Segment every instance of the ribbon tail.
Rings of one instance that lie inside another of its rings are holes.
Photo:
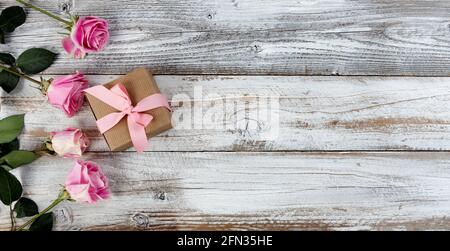
[[[142,125],[136,122],[135,121],[130,115],[127,119],[130,136],[134,147],[138,153],[142,153],[148,146],[149,145],[147,137],[145,130],[145,126]]]
[[[120,112],[114,112],[116,113],[111,113],[98,120],[96,122],[100,132],[102,134],[104,133],[116,125],[125,115],[124,113]]]

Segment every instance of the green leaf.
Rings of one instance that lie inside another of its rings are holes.
[[[13,57],[11,54],[7,53],[0,53],[0,62],[4,62],[3,63],[11,66],[14,65],[15,61],[14,55]]]
[[[13,169],[13,168],[7,165],[0,165],[0,167],[9,172]]]
[[[27,50],[20,55],[17,60],[17,66],[26,74],[36,74],[41,72],[48,68],[53,63],[55,59],[57,54],[45,49],[39,48],[34,48]]]
[[[16,150],[12,151],[6,155],[0,158],[0,163],[5,163],[13,169],[23,165],[29,164],[30,163],[37,159],[37,157],[34,152],[21,150]]]
[[[23,8],[19,6],[13,6],[5,9],[1,12],[0,17],[0,29],[4,31],[5,32],[12,32],[18,27],[24,23],[26,19],[26,14]]]
[[[5,42],[4,36],[4,32],[0,29],[0,44],[4,44]]]
[[[1,144],[0,145],[0,157],[5,155],[9,153],[14,150],[18,150],[20,146],[19,140],[17,138],[12,141],[7,143]]]
[[[0,120],[0,144],[7,143],[12,141],[17,138],[22,131],[24,126],[24,114],[21,114],[17,115],[13,115]]]
[[[53,227],[53,213],[51,212],[49,213],[43,214],[43,215],[39,217],[33,222],[29,228],[29,231],[42,231],[40,232],[47,231],[51,231]]]
[[[8,93],[9,93],[15,89],[20,79],[21,78],[9,72],[3,70],[2,72],[0,69],[0,85],[2,89]]]
[[[7,171],[3,168],[0,168],[0,200],[6,205],[11,205],[11,203],[17,200],[21,197],[22,193],[22,188],[21,184],[14,175]]]
[[[28,217],[33,216],[39,213],[37,204],[32,200],[24,197],[21,197],[16,203],[13,210],[16,212],[16,217],[19,218]]]

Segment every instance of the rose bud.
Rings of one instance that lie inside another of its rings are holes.
[[[89,140],[87,136],[79,129],[73,128],[68,128],[62,131],[50,133],[50,142],[51,146],[46,146],[60,156],[68,158],[75,158],[80,157],[85,150],[86,150],[89,145]]]
[[[88,86],[88,82],[85,78],[83,74],[76,72],[75,74],[58,77],[52,80],[45,81],[43,85],[43,93],[47,95],[49,103],[58,108],[64,111],[68,117],[72,117],[79,110],[83,104],[84,100],[84,91]]]
[[[62,45],[65,51],[71,56],[75,58],[84,58],[88,52],[89,53],[98,52],[104,49],[109,39],[108,22],[101,18],[90,16],[85,17],[75,18],[75,23],[71,30],[70,36],[63,39],[62,41]]]
[[[95,162],[87,161],[83,161],[77,160],[72,170],[66,178],[65,187],[71,198],[76,201],[82,203],[94,203],[99,200],[103,200],[109,198],[110,196],[108,181],[100,168]]]

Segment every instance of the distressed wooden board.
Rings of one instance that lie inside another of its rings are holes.
[[[104,83],[118,76],[96,74],[123,74],[138,66],[145,66],[164,76],[157,76],[158,84],[169,99],[183,95],[182,102],[173,102],[175,117],[198,105],[203,105],[202,115],[207,117],[212,113],[224,115],[195,128],[177,128],[152,139],[150,151],[140,155],[131,152],[109,153],[103,140],[96,130],[94,120],[86,105],[76,117],[69,119],[48,104],[37,91],[24,84],[11,95],[1,94],[0,117],[26,111],[26,127],[21,140],[22,148],[32,149],[38,146],[49,132],[70,126],[83,127],[94,142],[87,157],[100,163],[110,179],[114,197],[109,201],[93,206],[65,203],[56,209],[57,230],[264,230],[449,230],[450,196],[450,152],[406,152],[421,150],[433,151],[450,150],[449,121],[450,77],[309,77],[239,76],[244,75],[358,75],[449,76],[450,1],[288,0],[283,1],[255,0],[220,1],[190,0],[145,1],[43,0],[36,4],[56,12],[63,8],[64,3],[71,3],[71,12],[83,15],[93,14],[109,19],[111,26],[111,43],[105,51],[82,60],[71,60],[61,51],[58,25],[35,11],[29,11],[28,22],[7,38],[8,44],[0,46],[0,50],[16,54],[32,46],[49,48],[62,54],[46,74],[64,74],[79,70],[88,73],[92,84]],[[25,195],[35,199],[42,208],[55,197],[73,160],[44,157],[31,165],[13,172],[23,181]],[[278,100],[272,111],[279,118],[279,124],[252,115],[251,111],[262,110],[257,101]],[[0,230],[9,230],[9,222],[7,208],[0,207]],[[0,8],[16,4],[14,0],[2,0]],[[204,93],[194,98],[194,89]],[[279,125],[278,134],[270,130]],[[324,153],[320,151],[356,151]],[[317,151],[306,154],[298,151]],[[191,121],[200,121],[194,115]]]
[[[234,76],[155,76],[161,89],[173,102],[175,128],[152,139],[150,151],[279,151],[352,150],[450,150],[450,110],[450,78],[312,77]],[[10,95],[2,94],[0,117],[23,112],[26,113],[26,129],[21,142],[25,148],[33,149],[44,140],[48,132],[71,126],[84,128],[92,139],[91,151],[107,151],[106,144],[96,128],[95,121],[87,105],[73,118],[67,119],[62,112],[50,106],[39,92],[25,83],[21,83],[19,89]],[[118,76],[89,76],[91,84],[105,83]],[[184,114],[186,121],[191,121],[189,128],[182,128],[180,121],[181,114]],[[275,103],[269,113],[263,105],[268,104],[270,99]],[[203,114],[204,125],[194,125],[193,121],[202,122],[202,118],[194,114]],[[194,107],[203,107],[203,112],[197,112]],[[194,97],[194,89],[198,96]]]
[[[394,1],[380,0],[286,0],[282,1],[262,0],[237,0],[215,1],[202,0],[134,1],[119,0],[109,1],[84,0],[72,1],[68,0],[58,1],[45,0],[37,2],[41,7],[58,12],[65,1],[72,4],[71,12],[83,15],[97,15],[108,19],[111,24],[111,43],[103,53],[91,55],[85,60],[74,61],[62,54],[54,66],[48,70],[48,74],[64,74],[78,69],[90,74],[123,74],[138,66],[150,67],[160,74],[262,74],[319,75],[369,75],[448,76],[450,72],[450,32],[449,28],[450,12],[450,1],[398,0]],[[0,46],[0,51],[10,51],[16,54],[31,46],[47,47],[62,53],[58,24],[34,11],[29,11],[28,22],[7,38],[8,44]],[[2,0],[0,8],[15,4],[12,0]]]
[[[110,179],[113,196],[111,200],[95,205],[79,205],[75,203],[65,203],[56,209],[56,230],[136,229],[157,230],[238,230],[250,229],[303,230],[321,229],[326,230],[421,230],[425,229],[450,230],[450,189],[450,153],[287,153],[145,153],[140,155],[133,153],[106,153],[90,154],[85,157],[97,161]],[[72,164],[72,160],[48,157],[43,157],[33,164],[13,172],[23,181],[25,195],[36,200],[41,208],[48,204],[56,196],[65,177]],[[8,209],[2,206],[0,213],[0,229],[8,230]]]

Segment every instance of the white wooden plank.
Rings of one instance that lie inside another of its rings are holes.
[[[85,157],[99,162],[110,179],[113,196],[111,200],[95,205],[79,205],[75,203],[65,203],[56,209],[56,230],[137,229],[160,230],[186,230],[225,229],[229,230],[262,229],[304,230],[309,229],[348,230],[421,230],[426,229],[449,230],[450,198],[450,153],[352,153],[143,153],[91,154]],[[36,200],[41,208],[48,204],[55,196],[72,164],[72,160],[44,157],[30,165],[13,172],[23,181],[25,195]],[[8,209],[3,206],[0,210],[0,229],[8,230]]]
[[[369,75],[448,76],[450,72],[450,54],[448,24],[450,17],[450,1],[437,1],[405,0],[390,1],[350,0],[286,0],[282,1],[258,0],[215,1],[195,0],[171,0],[167,1],[147,0],[127,1],[123,0],[103,1],[88,0],[68,1],[41,0],[35,3],[49,10],[59,12],[62,2],[68,2],[72,4],[71,12],[83,15],[97,15],[108,19],[111,24],[111,43],[103,53],[91,55],[85,60],[76,61],[61,55],[55,65],[47,71],[51,74],[65,74],[77,69],[92,74],[123,74],[138,66],[150,67],[160,74],[271,74],[312,75]],[[47,47],[62,53],[58,24],[38,13],[30,10],[27,23],[7,38],[8,44],[0,46],[0,51],[10,51],[17,54],[31,46]],[[0,8],[17,4],[11,0],[0,2]]]
[[[152,139],[150,151],[274,151],[349,150],[450,150],[450,110],[450,78],[311,77],[213,76],[155,76],[163,93],[167,95],[174,108],[174,129]],[[26,113],[26,127],[22,140],[22,147],[32,149],[42,142],[49,132],[71,126],[80,127],[86,130],[93,140],[91,151],[104,151],[108,148],[96,128],[94,119],[87,105],[83,109],[77,116],[67,119],[63,113],[50,106],[39,92],[25,83],[21,83],[19,88],[12,94],[2,94],[0,117],[23,112]],[[106,82],[118,76],[88,76],[92,85]],[[185,116],[186,121],[190,121],[190,127],[184,128],[180,121],[181,113]],[[263,104],[268,104],[271,99],[275,104],[268,113]],[[203,120],[204,125],[193,125]],[[218,117],[209,119],[214,112]],[[193,107],[203,107],[201,111]]]

